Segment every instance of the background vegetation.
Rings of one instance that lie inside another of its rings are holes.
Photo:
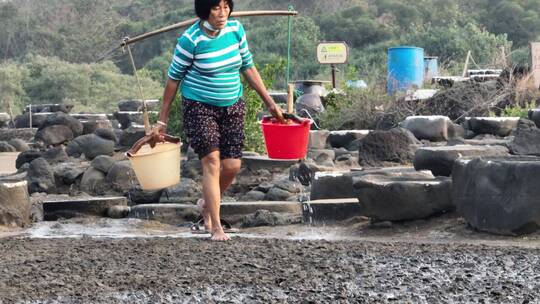
[[[351,48],[351,59],[347,65],[340,66],[342,80],[361,78],[373,85],[385,80],[386,73],[386,51],[388,47],[407,44],[423,47],[428,55],[439,56],[442,64],[449,73],[460,70],[466,53],[470,49],[477,63],[484,67],[499,67],[506,61],[517,64],[528,64],[528,41],[540,40],[540,0],[343,0],[323,1],[301,0],[236,0],[237,10],[258,9],[286,9],[290,3],[301,13],[294,20],[292,55],[292,79],[315,78],[329,79],[329,67],[317,65],[315,54],[316,43],[325,40],[345,40]],[[70,102],[76,104],[76,111],[109,111],[115,108],[118,100],[137,96],[135,82],[127,56],[119,50],[111,51],[126,36],[133,36],[193,17],[193,0],[19,0],[0,2],[0,111],[4,111],[8,100],[14,103],[18,110],[28,103]],[[159,98],[179,30],[164,34],[137,44],[133,48],[135,60],[143,78],[146,96],[150,98]],[[273,64],[286,57],[287,18],[279,17],[242,18],[247,31],[251,49],[259,66]],[[284,67],[275,72],[274,90],[285,88]]]

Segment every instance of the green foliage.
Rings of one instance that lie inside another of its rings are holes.
[[[317,64],[315,49],[319,41],[345,40],[350,47],[350,62],[337,68],[348,71],[347,78],[361,78],[372,84],[385,81],[387,53],[389,47],[406,44],[423,47],[429,55],[439,56],[441,68],[453,73],[461,69],[467,51],[471,50],[474,58],[482,67],[493,66],[502,67],[501,46],[514,64],[528,64],[528,42],[540,38],[540,0],[346,0],[321,1],[303,0],[248,0],[236,2],[236,10],[286,9],[290,3],[301,14],[293,18],[291,65],[291,76],[293,80],[317,77],[329,79],[328,67]],[[120,73],[132,75],[132,67],[126,55],[119,51],[111,52],[126,35],[131,37],[194,17],[193,0],[46,0],[27,0],[23,1],[0,1],[0,60],[4,61],[0,66],[2,86],[9,87],[0,91],[0,101],[9,99],[19,108],[28,102],[75,102],[77,110],[108,111],[114,109],[118,99],[138,97],[135,79]],[[184,29],[178,29],[143,41],[132,46],[135,62],[143,79],[146,98],[160,96],[176,40]],[[287,55],[287,17],[254,17],[241,19],[247,31],[248,40],[256,62],[261,66],[283,60]],[[274,74],[274,88],[285,89],[285,73],[283,68]],[[104,64],[80,64],[94,62],[104,56]]]
[[[0,64],[0,100],[12,100],[21,110],[28,101],[35,104],[44,103],[69,103],[75,106],[74,111],[98,112],[99,111],[112,112],[116,110],[117,102],[123,99],[140,98],[135,77],[121,74],[120,70],[111,62],[106,62],[99,64],[73,64],[62,61],[56,58],[49,58],[38,56],[28,56],[24,63],[10,63]],[[141,81],[146,99],[158,98],[163,90],[160,84],[147,77],[142,72]]]
[[[265,145],[260,125],[258,119],[258,115],[263,109],[263,104],[255,90],[250,87],[244,79],[243,83],[244,89],[244,99],[246,103],[246,110],[244,130],[245,138],[245,150],[261,153],[265,153]],[[286,63],[282,60],[272,64],[267,64],[260,72],[262,78],[267,88],[271,87],[276,78],[276,76],[283,72]]]
[[[531,57],[530,46],[525,46],[527,47],[523,47],[513,50],[510,55],[510,61],[512,65],[517,66],[521,66],[530,67],[531,63]]]
[[[513,117],[528,118],[528,113],[530,109],[536,108],[535,102],[533,101],[527,103],[527,104],[523,106],[518,103],[511,105],[506,106],[504,110],[501,112],[500,116],[503,117]],[[490,112],[490,116],[494,117],[496,113]]]
[[[404,36],[401,40],[403,44],[419,46],[424,48],[426,54],[435,54],[445,60],[447,64],[458,64],[464,62],[467,53],[470,49],[472,55],[480,65],[493,65],[501,61],[501,48],[508,50],[511,45],[506,39],[506,35],[495,35],[480,29],[475,24],[468,24],[463,27],[456,25],[435,27],[429,26],[420,26],[414,31]]]
[[[372,127],[373,123],[376,119],[377,114],[386,109],[395,101],[393,97],[386,95],[383,87],[372,86],[366,89],[347,89],[344,94],[340,94],[330,93],[324,100],[326,110],[321,116],[321,127],[324,129],[336,130],[345,129],[367,129]]]
[[[285,9],[291,3],[301,14],[293,19],[292,60],[292,79],[310,78],[320,74],[323,69],[317,62],[315,56],[315,45],[322,40],[344,40],[351,46],[349,65],[355,66],[362,75],[377,75],[378,79],[384,79],[386,60],[386,48],[400,44],[413,44],[424,47],[429,54],[439,56],[441,63],[445,63],[451,68],[462,61],[467,50],[472,49],[474,58],[488,65],[493,63],[499,45],[509,48],[508,38],[516,48],[525,48],[530,40],[540,38],[540,0],[460,0],[456,1],[438,0],[345,0],[323,1],[299,0],[278,0],[273,1],[251,0],[236,2],[236,10],[257,9]],[[20,59],[30,54],[59,58],[67,62],[87,63],[95,61],[105,55],[105,59],[113,60],[123,73],[132,74],[130,63],[122,52],[108,52],[126,36],[133,36],[194,17],[192,0],[94,0],[50,0],[46,1],[28,0],[0,2],[0,59]],[[246,27],[249,41],[256,60],[261,66],[287,57],[287,17],[258,17],[241,19]],[[170,61],[173,48],[182,29],[148,39],[133,46],[133,54],[138,68],[147,70],[149,77],[163,84],[166,79],[165,70]],[[277,87],[284,88],[285,74],[280,74],[276,82]]]
[[[353,48],[359,48],[371,44],[375,44],[393,38],[394,35],[391,27],[380,23],[370,15],[362,7],[358,6],[352,9],[332,14],[326,14],[321,16],[319,20],[319,25],[322,31],[324,40],[331,41],[347,41],[348,45]]]
[[[506,33],[513,42],[518,46],[526,46],[532,40],[538,37],[540,26],[540,1],[524,1],[496,0],[488,6],[485,15],[483,16],[488,30],[494,33]]]
[[[254,56],[256,62],[262,66],[273,63],[287,57],[287,47],[288,27],[287,18],[275,18],[272,23],[268,23],[268,19],[256,19],[242,20],[246,29],[250,48]],[[321,67],[317,62],[315,50],[318,42],[321,38],[319,28],[311,18],[302,16],[298,16],[293,19],[293,26],[291,44],[291,79],[304,79],[317,74]],[[280,81],[275,84],[281,88],[285,88],[285,70],[278,76]]]
[[[0,65],[0,112],[8,112],[9,106],[10,103],[13,109],[14,114],[19,114],[28,100],[28,97],[23,87],[24,82],[29,72],[26,68],[21,68],[17,65],[13,63],[7,63]]]

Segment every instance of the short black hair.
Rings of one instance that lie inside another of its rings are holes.
[[[219,5],[219,4],[222,0],[195,0],[195,10],[196,14],[199,18],[203,20],[207,20],[209,17],[212,7]],[[230,10],[230,14],[231,12],[232,14],[234,5],[233,0],[224,0],[228,3]]]

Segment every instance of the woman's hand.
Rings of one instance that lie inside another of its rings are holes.
[[[272,116],[282,123],[286,123],[286,121],[284,117],[283,116],[283,112],[281,108],[274,102],[272,102],[272,103],[268,105],[268,110]]]
[[[269,94],[261,78],[259,73],[255,67],[252,67],[247,69],[242,72],[243,76],[247,79],[247,81],[250,85],[258,94],[266,105],[271,115],[275,118],[282,123],[286,123],[282,113],[283,112],[279,106],[275,102]]]
[[[164,136],[166,132],[166,124],[160,121],[158,121],[153,127],[150,132],[150,134],[146,135],[151,137],[152,138],[148,141],[152,147],[154,147],[156,143],[165,141]]]

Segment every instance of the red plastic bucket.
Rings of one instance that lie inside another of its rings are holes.
[[[294,122],[290,124],[283,124],[272,118],[265,118],[261,121],[262,129],[269,158],[276,159],[301,159],[306,157],[309,139],[309,132],[312,122],[311,120],[305,119],[301,124]]]

